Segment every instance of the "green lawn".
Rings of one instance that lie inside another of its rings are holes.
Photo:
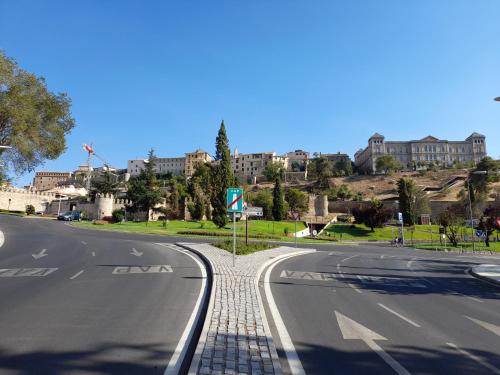
[[[436,243],[422,244],[415,244],[414,247],[420,249],[451,250],[462,250],[471,251],[473,250],[472,243],[458,243],[458,247],[453,247],[447,240],[446,244],[437,242]],[[500,242],[490,242],[490,246],[487,248],[484,242],[475,242],[475,251],[487,251],[500,252]]]
[[[220,235],[224,235],[231,236],[233,232],[232,227],[232,222],[228,223],[225,228],[218,228],[210,221],[204,221],[198,222],[190,221],[170,220],[165,224],[161,221],[156,221],[147,223],[143,222],[136,223],[132,222],[128,222],[113,224],[95,225],[91,222],[74,222],[73,225],[86,228],[107,230],[139,233],[169,235],[211,235],[215,236]],[[259,238],[262,237],[268,237],[274,239],[286,239],[285,230],[288,230],[289,235],[293,236],[295,222],[278,222],[259,220],[250,220],[248,224],[249,237]],[[245,222],[241,221],[236,224],[237,235],[240,237],[245,235]],[[305,229],[304,223],[298,221],[297,226],[297,231]]]
[[[381,228],[375,228],[373,233],[370,228],[362,224],[332,224],[326,228],[322,235],[323,236],[340,240],[350,240],[367,241],[372,240],[385,241],[390,241],[398,236],[398,227],[394,226],[389,226]],[[439,225],[416,225],[413,231],[406,227],[404,229],[404,234],[405,240],[418,240],[439,241]]]
[[[266,242],[249,242],[248,245],[243,241],[238,240],[236,244],[236,255],[247,255],[259,251],[270,249],[276,247],[276,245],[272,245]],[[233,243],[232,239],[225,239],[227,240],[216,241],[212,245],[232,253],[233,249]]]

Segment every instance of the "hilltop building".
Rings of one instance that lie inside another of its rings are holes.
[[[368,139],[368,145],[365,149],[361,149],[355,153],[355,164],[360,172],[369,173],[376,173],[376,161],[379,156],[386,155],[391,155],[405,167],[409,167],[413,163],[424,162],[428,163],[433,162],[450,167],[454,162],[471,163],[476,163],[486,156],[486,143],[485,136],[474,132],[463,141],[456,141],[440,140],[430,135],[419,140],[403,141],[386,141],[383,135],[376,133]]]
[[[35,172],[35,176],[33,180],[33,185],[36,190],[41,191],[49,190],[54,188],[60,184],[65,182],[72,177],[72,172],[65,172],[43,171]]]

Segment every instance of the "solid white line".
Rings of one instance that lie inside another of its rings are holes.
[[[384,305],[380,303],[378,303],[379,306],[391,313],[395,315],[401,319],[414,326],[418,328],[422,327],[421,326],[413,321],[407,318],[395,311]]]
[[[3,231],[0,230],[0,247],[2,247],[5,241],[5,239]]]
[[[357,292],[360,293],[362,293],[362,291],[352,284],[350,283],[347,284]]]
[[[375,352],[389,365],[395,370],[398,375],[412,375],[403,367],[393,358],[380,347],[375,341],[371,340],[366,340],[365,343]]]
[[[75,279],[85,271],[83,270],[80,271],[76,273],[76,274],[69,278],[72,280]]]
[[[164,375],[171,375],[178,374],[189,345],[188,345],[192,338],[196,324],[200,317],[201,313],[201,305],[207,294],[207,272],[205,267],[200,260],[188,251],[181,248],[177,249],[177,245],[165,245],[157,243],[157,245],[163,246],[188,256],[194,260],[200,269],[202,276],[202,281],[200,291],[195,305],[184,331],[176,347],[164,372]]]
[[[280,258],[274,258],[275,262],[269,266],[266,272],[264,280],[264,287],[269,309],[273,318],[281,343],[284,352],[285,352],[292,375],[304,375],[306,374],[301,363],[292,341],[273,297],[270,285],[270,274],[276,265],[281,262],[292,257],[315,251],[306,251],[289,255],[288,254]]]
[[[481,364],[485,367],[492,371],[492,373],[499,374],[500,374],[500,370],[492,365],[482,358],[479,357],[463,349],[459,348],[456,344],[452,343],[448,343],[446,344],[459,352],[463,355],[464,355],[477,362]]]
[[[347,258],[341,260],[342,263],[346,261],[359,256],[360,255],[355,255],[351,256]]]

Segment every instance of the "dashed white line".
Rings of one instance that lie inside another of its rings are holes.
[[[419,258],[410,258],[412,259],[408,261],[406,265],[406,267],[411,269],[411,266],[413,262],[417,259]]]
[[[349,283],[347,284],[357,292],[360,293],[362,293],[362,291],[354,285],[352,283]]]
[[[461,353],[461,354],[466,356],[475,361],[481,364],[485,367],[487,368],[495,374],[500,374],[500,370],[492,365],[488,362],[482,358],[479,357],[474,354],[467,351],[458,347],[456,344],[452,343],[446,343],[447,345]]]
[[[87,242],[83,241],[80,242],[84,245],[87,245]]]
[[[92,255],[94,258],[96,255],[96,254],[93,250]]]
[[[1,230],[0,232],[0,247],[2,247],[5,241],[4,233]]]
[[[340,269],[340,264],[337,264],[337,271],[340,277],[343,278],[344,278],[344,276],[341,270]]]
[[[468,296],[460,292],[455,291],[450,289],[446,289],[447,292],[459,295],[463,297],[465,297],[472,300],[476,302],[483,303],[483,301],[479,299],[474,297]]]
[[[73,280],[77,278],[79,276],[85,271],[83,270],[82,270],[78,272],[74,275],[69,278],[72,280]]]
[[[393,314],[401,319],[414,326],[418,328],[422,327],[421,326],[413,321],[407,318],[395,311],[384,305],[380,303],[378,303],[378,305],[387,311]]]

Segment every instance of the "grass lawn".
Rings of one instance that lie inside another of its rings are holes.
[[[225,228],[218,228],[210,221],[203,221],[199,222],[189,221],[171,220],[165,223],[162,221],[156,221],[147,223],[143,222],[128,222],[112,224],[96,225],[91,222],[72,222],[75,226],[88,228],[127,232],[166,235],[210,235],[214,236],[223,235],[232,236],[233,231],[232,226],[232,221],[228,223]],[[259,220],[250,220],[248,224],[249,237],[257,238],[262,237],[266,237],[274,239],[293,239],[285,235],[286,230],[291,236],[294,232],[295,222],[278,222]],[[236,232],[239,237],[245,236],[245,221],[236,222]],[[297,231],[305,229],[304,223],[298,221],[297,226]]]
[[[373,233],[370,228],[362,224],[332,224],[325,229],[321,236],[325,236],[331,238],[335,238],[339,240],[362,240],[367,241],[372,240],[385,241],[390,241],[398,236],[398,227],[394,226],[389,226],[381,228],[375,228]],[[406,227],[404,229],[404,234],[405,240],[417,240],[438,241],[439,237],[439,225],[416,225],[414,231],[413,231]]]
[[[244,241],[237,241],[236,246],[236,255],[247,255],[259,251],[270,249],[276,247],[276,245],[272,245],[268,243],[264,242],[249,242],[247,246]],[[212,245],[232,253],[233,249],[233,240],[222,240],[214,242]]]

